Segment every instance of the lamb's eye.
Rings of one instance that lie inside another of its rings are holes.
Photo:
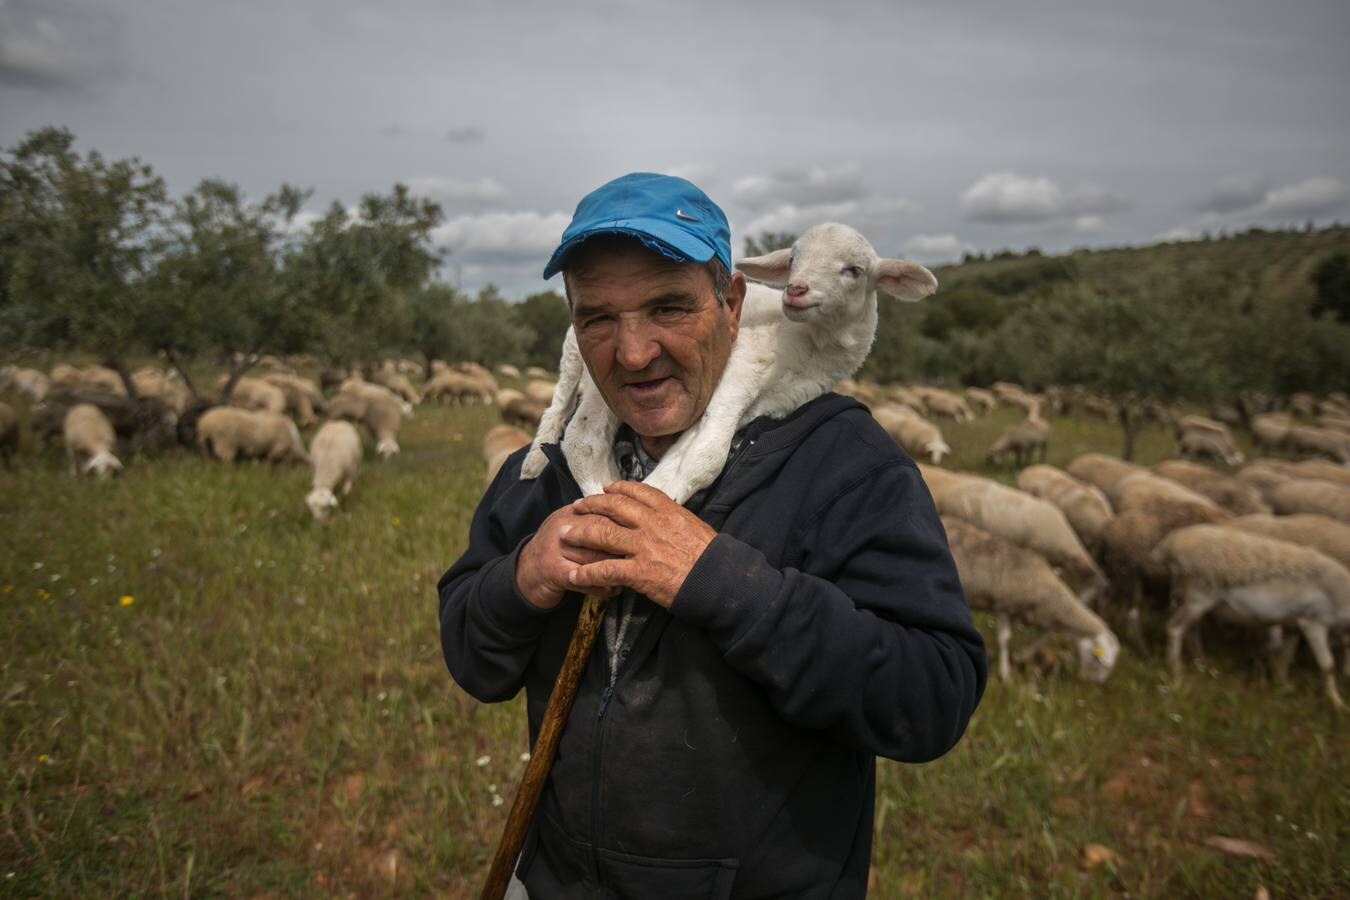
[[[842,271],[844,274],[854,278],[858,278],[862,276],[862,271],[861,267],[855,265],[851,265],[845,267]]]

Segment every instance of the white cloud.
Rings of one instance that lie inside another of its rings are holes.
[[[1202,239],[1203,235],[1194,229],[1184,226],[1176,226],[1153,236],[1148,242],[1150,244],[1194,241]]]
[[[967,248],[954,233],[943,233],[941,234],[919,234],[908,240],[902,245],[905,255],[925,263],[939,263],[957,261]]]
[[[1274,189],[1268,192],[1264,200],[1265,211],[1273,215],[1288,216],[1307,216],[1329,213],[1345,206],[1350,199],[1350,186],[1340,179],[1327,177],[1311,177],[1297,183]]]
[[[821,166],[782,170],[766,175],[757,175],[740,178],[732,185],[732,196],[736,203],[753,211],[760,211],[776,207],[820,205],[858,199],[864,197],[860,166],[855,162],[847,162],[833,168]]]
[[[1075,221],[1126,208],[1129,204],[1124,197],[1091,184],[1083,184],[1071,191],[1064,191],[1047,176],[1029,177],[1010,172],[997,172],[983,175],[960,195],[960,205],[966,216],[975,221],[998,224],[1040,224],[1067,222],[1076,228],[1082,223]]]
[[[455,217],[432,232],[433,242],[451,249],[451,261],[479,262],[505,260],[536,260],[541,271],[571,219],[570,215],[562,212],[542,213],[535,211],[495,212]]]
[[[440,176],[425,176],[408,179],[407,186],[412,193],[435,201],[445,206],[474,206],[479,207],[499,203],[509,196],[505,187],[488,175],[474,180]]]

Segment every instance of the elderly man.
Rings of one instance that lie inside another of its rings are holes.
[[[610,182],[583,198],[544,276],[562,271],[580,351],[605,401],[623,424],[613,449],[625,479],[583,499],[557,446],[546,447],[551,463],[536,481],[519,480],[522,451],[507,461],[475,512],[467,550],[439,582],[441,632],[446,664],[461,687],[483,701],[507,700],[524,687],[532,742],[577,617],[581,591],[616,594],[578,693],[517,872],[535,900],[557,897],[860,897],[865,894],[872,836],[876,755],[913,762],[935,759],[959,740],[984,688],[984,643],[973,628],[938,516],[916,468],[858,402],[828,393],[779,421],[752,421],[738,435],[719,481],[682,508],[641,482],[679,435],[698,420],[715,389],[736,338],[745,281],[730,269],[729,229],[722,211],[693,184],[667,175],[633,174]]]

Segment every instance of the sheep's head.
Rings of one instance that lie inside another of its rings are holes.
[[[763,256],[741,260],[736,267],[748,276],[771,286],[783,288],[783,311],[790,320],[800,322],[821,321],[825,322],[856,321],[865,318],[877,290],[902,300],[916,301],[933,293],[937,285],[935,277],[923,266],[904,260],[880,258],[867,240],[853,228],[838,222],[814,226],[801,235],[790,249],[782,249]]]
[[[399,453],[400,449],[396,441],[391,438],[383,438],[377,443],[376,452],[383,459],[387,459]]]
[[[1079,639],[1077,643],[1080,660],[1080,674],[1086,679],[1097,684],[1104,683],[1111,673],[1118,658],[1120,646],[1118,639],[1110,630],[1104,630],[1096,635]]]
[[[331,510],[337,507],[337,499],[331,490],[317,487],[306,496],[305,502],[316,521],[324,521]]]

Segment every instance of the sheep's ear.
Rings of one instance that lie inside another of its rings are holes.
[[[926,268],[914,262],[896,259],[881,259],[878,264],[876,280],[876,289],[903,301],[917,301],[934,293],[938,285],[936,277]]]
[[[790,269],[791,249],[783,248],[761,256],[742,259],[736,264],[736,268],[748,277],[772,287],[784,287],[787,282]]]

